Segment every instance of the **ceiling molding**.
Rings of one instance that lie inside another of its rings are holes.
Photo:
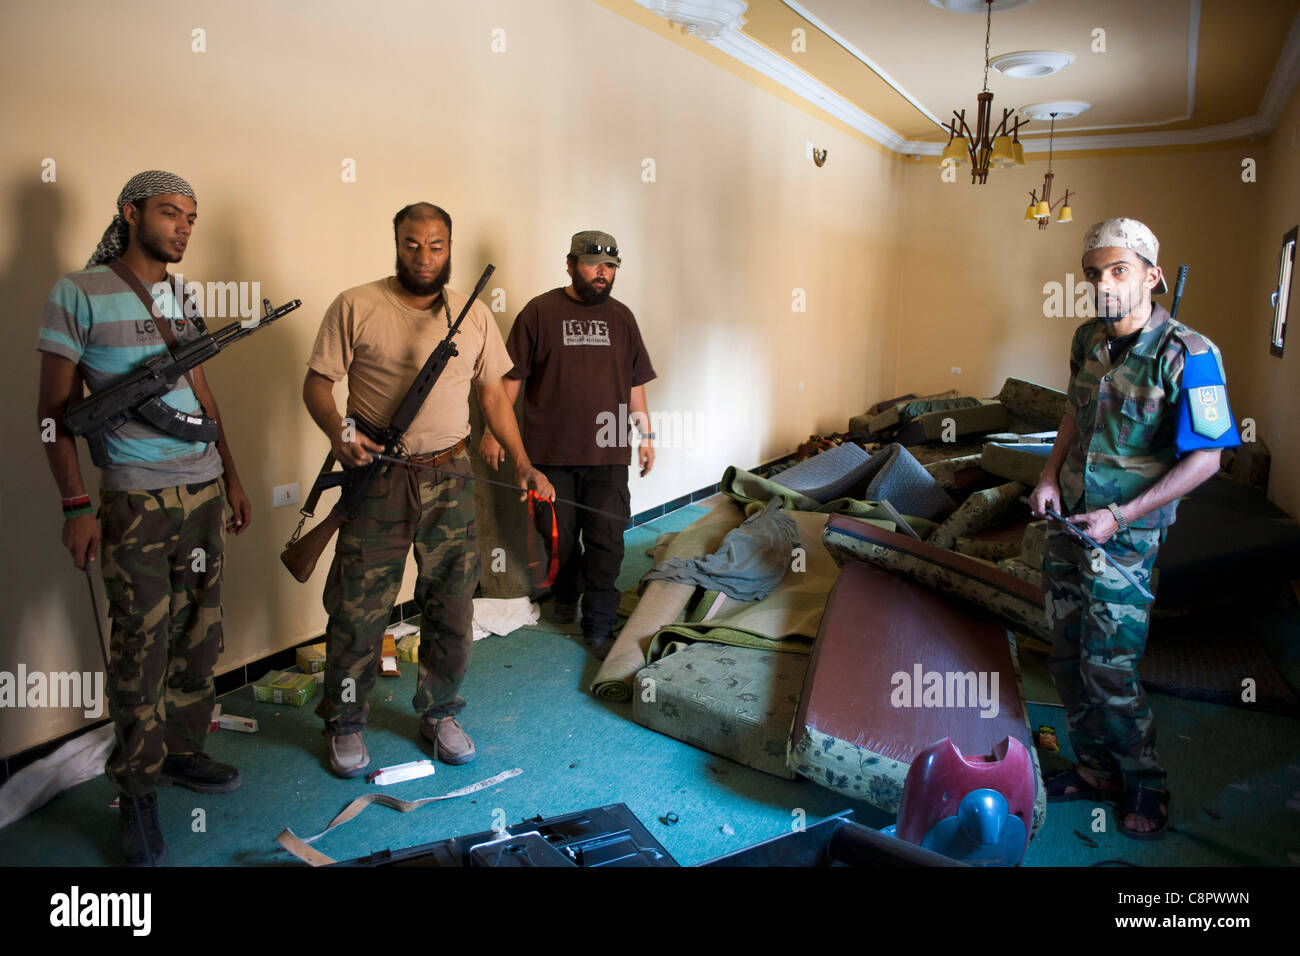
[[[1071,127],[1071,131],[1076,133],[1097,130],[1156,126],[1186,121],[1193,117],[1195,102],[1195,86],[1202,0],[1189,0],[1187,72],[1187,105],[1183,114],[1150,121],[1122,124]],[[830,39],[869,68],[923,115],[937,126],[946,129],[943,122],[861,51],[796,0],[780,0],[785,6],[814,26]],[[1027,131],[1025,135],[1049,135],[1044,131]]]
[[[1058,152],[1168,146],[1189,146],[1266,135],[1272,131],[1300,80],[1300,13],[1295,19],[1256,116],[1194,129],[1084,136],[1057,136],[1052,147]],[[814,106],[894,152],[916,156],[939,156],[946,144],[938,142],[907,140],[766,46],[733,28],[705,42],[777,83]],[[868,67],[941,129],[942,123],[877,67],[862,53],[815,18],[795,0],[781,1]],[[1193,107],[1195,54],[1202,0],[1191,0],[1192,16],[1189,20],[1189,111]],[[1049,144],[1046,140],[1023,140],[1025,153],[1048,152]],[[657,0],[635,0],[640,5],[652,10]]]
[[[775,81],[793,93],[894,152],[909,153],[915,151],[908,148],[910,142],[829,88],[769,49],[741,32],[734,31],[708,41],[710,45]]]
[[[870,69],[923,115],[938,127],[943,127],[943,122],[860,50],[826,24],[796,0],[782,0],[785,6],[810,23],[839,46]]]

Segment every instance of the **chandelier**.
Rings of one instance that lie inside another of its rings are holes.
[[[1004,108],[1001,123],[993,130],[991,121],[993,94],[988,90],[989,55],[992,5],[995,0],[985,0],[987,5],[984,83],[982,92],[978,94],[977,117],[976,128],[972,131],[965,118],[965,110],[954,110],[952,123],[942,125],[951,135],[941,157],[940,164],[971,162],[972,183],[985,184],[990,166],[1008,168],[1025,164],[1023,150],[1018,138],[1018,131],[1025,121],[1017,116],[1009,128],[1008,123],[1013,111]]]
[[[1040,230],[1046,229],[1051,219],[1052,210],[1059,203],[1063,203],[1055,221],[1061,223],[1073,222],[1072,210],[1069,204],[1070,190],[1066,190],[1064,197],[1054,202],[1050,198],[1052,180],[1054,176],[1052,168],[1054,125],[1057,112],[1051,112],[1051,129],[1049,133],[1049,166],[1043,181],[1041,199],[1035,191],[1030,191],[1030,202],[1024,217],[1024,221],[1036,221]]]

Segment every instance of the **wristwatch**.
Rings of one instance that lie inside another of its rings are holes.
[[[654,432],[638,432],[639,438],[643,440],[654,440],[656,437]]]
[[[1114,503],[1110,503],[1108,507],[1114,517],[1120,531],[1124,531],[1128,529],[1128,522],[1119,506]]]

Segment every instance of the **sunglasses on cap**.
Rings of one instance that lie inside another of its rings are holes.
[[[617,246],[611,245],[588,244],[583,248],[579,254],[584,255],[609,255],[615,257],[619,257],[619,250]]]

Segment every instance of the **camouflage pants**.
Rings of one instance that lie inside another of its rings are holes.
[[[1106,541],[1103,571],[1094,571],[1091,553],[1048,524],[1043,567],[1044,603],[1054,640],[1049,665],[1067,713],[1071,741],[1080,763],[1106,779],[1118,771],[1128,783],[1141,777],[1148,786],[1162,788],[1165,774],[1158,761],[1154,723],[1140,680],[1137,663],[1145,649],[1149,619],[1149,604],[1111,565],[1118,561],[1150,590],[1151,570],[1166,532],[1162,529],[1127,529]]]
[[[214,701],[213,674],[222,646],[221,588],[226,504],[220,481],[148,491],[101,491],[102,569],[111,616],[110,683],[138,797],[152,793],[166,754],[199,753],[204,747]],[[127,759],[116,743],[105,768],[119,794],[128,798]]]
[[[369,710],[368,696],[378,677],[383,635],[400,588],[408,554],[414,545],[418,574],[414,595],[422,613],[417,689],[412,702],[415,712],[432,717],[455,715],[466,705],[458,695],[472,653],[472,601],[480,570],[475,527],[474,496],[465,479],[396,465],[387,476],[378,475],[359,514],[340,530],[334,559],[324,591],[324,606],[330,617],[326,632],[327,656],[322,699],[315,712],[325,720],[325,734],[340,735],[363,731]],[[463,451],[441,468],[463,475],[472,473],[468,453]]]

